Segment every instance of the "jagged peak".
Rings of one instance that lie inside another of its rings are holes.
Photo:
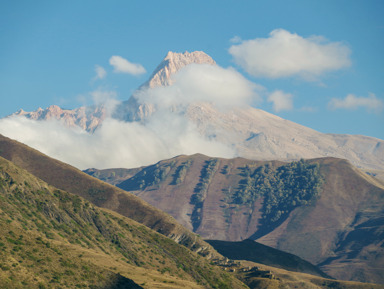
[[[162,86],[167,86],[172,84],[171,76],[187,65],[194,63],[195,64],[205,64],[216,65],[216,62],[208,55],[205,52],[201,51],[188,52],[180,53],[169,51],[163,60],[155,70],[148,81],[143,85],[151,87]]]

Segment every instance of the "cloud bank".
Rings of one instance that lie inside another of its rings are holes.
[[[102,168],[122,167],[127,168],[151,164],[155,162],[182,154],[191,154],[199,152],[212,156],[234,157],[234,152],[229,148],[216,142],[204,139],[191,124],[181,117],[173,116],[171,117],[162,115],[152,119],[146,124],[122,122],[111,118],[104,121],[102,126],[92,134],[77,127],[67,127],[57,120],[43,121],[37,121],[28,119],[24,117],[13,117],[0,120],[0,130],[1,134],[24,143],[50,156],[70,164],[80,169],[84,169],[93,167]]]
[[[258,77],[277,78],[295,76],[299,76],[305,79],[311,80],[316,79],[325,72],[336,70],[347,67],[351,65],[350,54],[350,49],[345,45],[339,42],[330,42],[320,36],[315,36],[304,38],[294,33],[281,29],[276,29],[271,32],[269,38],[258,38],[251,40],[243,41],[239,44],[230,46],[229,52],[233,57],[235,62],[251,75]]]
[[[336,98],[332,98],[328,104],[329,109],[338,109],[355,110],[359,108],[364,108],[369,111],[378,112],[376,113],[381,112],[384,108],[384,102],[382,99],[378,99],[375,94],[371,94],[367,97],[359,97],[352,94],[348,94],[344,99]]]
[[[116,56],[112,56],[109,60],[110,66],[111,64],[114,68],[114,72],[117,73],[125,73],[133,75],[138,75],[146,73],[146,71],[144,67],[140,64],[131,63],[126,59],[120,56]]]

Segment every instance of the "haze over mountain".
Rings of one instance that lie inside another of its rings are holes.
[[[6,135],[26,143],[50,155],[70,163],[80,168],[137,167],[182,154],[202,153],[210,156],[227,157],[241,156],[247,158],[264,160],[273,159],[289,160],[329,156],[349,159],[355,166],[372,169],[384,169],[384,144],[382,140],[366,136],[324,134],[289,121],[251,106],[258,101],[264,89],[249,81],[232,68],[223,68],[215,64],[214,60],[203,52],[181,53],[169,52],[148,81],[139,88],[127,102],[119,103],[112,99],[108,93],[99,92],[95,97],[105,99],[100,107],[63,110],[55,106],[29,113],[22,111],[0,121],[0,132]],[[72,144],[76,144],[75,151]]]

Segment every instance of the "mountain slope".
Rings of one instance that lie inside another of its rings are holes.
[[[277,116],[256,108],[234,108],[229,111],[222,112],[210,104],[200,104],[188,106],[187,116],[197,127],[200,133],[206,137],[235,148],[239,156],[250,159],[261,160],[281,160],[290,161],[302,158],[334,157],[346,159],[358,167],[374,169],[384,169],[384,141],[376,138],[364,136],[327,134],[321,133],[309,128],[281,118]]]
[[[174,219],[160,210],[148,204],[132,194],[95,179],[71,166],[51,158],[18,142],[0,135],[0,155],[50,184],[58,188],[80,196],[90,201],[100,207],[112,210],[141,223],[158,232],[198,252],[203,255],[214,256],[217,254],[211,247],[211,246],[183,227]]]
[[[96,207],[78,196],[57,189],[49,185],[8,161],[0,157],[0,226],[1,230],[0,243],[2,249],[0,253],[0,288],[74,288],[78,287],[93,288],[143,288],[130,279],[134,279],[146,288],[178,288],[182,287],[193,288],[218,288],[225,285],[234,288],[244,288],[243,284],[217,267],[210,265],[208,260],[190,251],[184,247],[134,221],[114,213]]]
[[[199,154],[191,156],[181,156],[132,171],[120,171],[120,181],[116,185],[137,195],[143,199],[174,216],[180,223],[207,239],[214,239],[236,241],[252,238],[264,244],[296,255],[315,264],[320,264],[322,270],[333,277],[349,280],[384,283],[382,275],[384,255],[382,234],[383,230],[382,215],[384,211],[384,188],[381,182],[355,168],[347,160],[328,158],[309,160],[303,164],[289,164],[277,161],[270,162],[249,160],[240,158],[232,159],[210,158]],[[92,170],[93,175],[106,180],[112,180],[113,170],[102,171]],[[300,191],[313,192],[313,195],[294,196],[284,200],[286,194],[291,194]],[[127,179],[123,181],[123,172],[127,173]],[[302,187],[301,184],[312,184],[313,186]],[[284,184],[289,179],[291,184]],[[289,186],[296,189],[289,191]],[[315,183],[316,177],[320,183]],[[296,205],[285,206],[292,203]]]

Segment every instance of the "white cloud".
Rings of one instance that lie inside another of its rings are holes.
[[[119,73],[125,73],[134,75],[138,75],[142,74],[146,72],[145,68],[140,64],[138,64],[132,63],[120,56],[112,56],[109,60],[110,66],[111,64],[114,68],[114,72]]]
[[[277,90],[268,95],[267,102],[272,102],[273,104],[273,109],[275,112],[279,112],[285,110],[292,110],[293,108],[293,95],[289,93],[285,93],[281,90]]]
[[[94,104],[98,106],[102,105],[106,109],[108,114],[112,114],[116,107],[120,102],[117,99],[117,92],[115,91],[110,91],[99,88],[99,89],[90,92],[90,97],[91,95]]]
[[[234,106],[243,106],[252,102],[260,101],[259,91],[264,90],[261,86],[251,82],[231,67],[226,69],[216,65],[195,64],[191,64],[179,71],[173,78],[173,85],[164,87],[158,87],[150,89],[145,89],[137,92],[135,96],[140,103],[150,103],[159,107],[184,106],[196,102],[209,102],[214,104],[219,108],[230,108]]]
[[[340,109],[355,110],[359,108],[364,108],[370,111],[372,111],[379,112],[383,110],[384,106],[384,102],[382,99],[378,99],[375,94],[371,94],[367,97],[359,97],[352,94],[348,94],[344,99],[336,98],[332,98],[328,104],[329,109]]]
[[[123,122],[109,118],[104,121],[101,127],[92,134],[86,132],[78,127],[67,127],[62,123],[56,120],[42,121],[37,121],[21,117],[8,117],[0,120],[0,133],[6,136],[24,143],[44,153],[81,169],[93,167],[100,168],[122,167],[129,168],[152,164],[162,159],[166,159],[182,154],[193,154],[198,152],[213,156],[234,157],[234,151],[222,144],[206,139],[199,134],[194,126],[184,118],[176,115],[169,115],[159,114],[143,124],[137,122],[131,123]]]
[[[95,69],[96,75],[93,79],[93,80],[104,79],[106,77],[107,73],[105,69],[101,66],[97,65],[95,65]]]
[[[282,77],[299,76],[309,80],[315,79],[325,72],[336,70],[347,67],[351,65],[350,54],[350,49],[345,45],[339,42],[332,42],[326,41],[323,37],[315,36],[304,38],[294,33],[281,29],[276,29],[271,32],[269,38],[257,38],[252,40],[242,41],[242,43],[230,47],[229,52],[234,58],[235,62],[253,76],[259,77],[278,78]]]

